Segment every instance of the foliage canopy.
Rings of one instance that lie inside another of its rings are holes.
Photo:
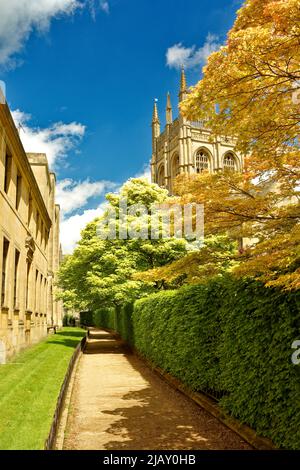
[[[211,54],[203,71],[203,78],[191,91],[185,101],[181,103],[181,113],[190,120],[204,120],[215,135],[234,139],[236,150],[245,155],[243,174],[224,171],[216,174],[180,175],[177,181],[177,192],[181,197],[182,202],[196,202],[205,204],[205,235],[221,235],[225,233],[234,238],[244,237],[252,239],[252,244],[236,257],[238,264],[235,271],[238,276],[252,276],[264,281],[266,285],[280,286],[286,289],[297,289],[300,285],[300,203],[299,129],[300,117],[300,5],[298,0],[247,0],[239,12],[234,26],[228,35],[227,43],[218,51]],[[187,271],[194,264],[189,256],[181,261],[178,273]],[[194,254],[195,261],[199,254]]]
[[[157,240],[137,238],[119,239],[102,239],[97,230],[99,224],[107,215],[111,209],[116,209],[117,232],[121,230],[127,230],[126,220],[119,217],[118,210],[121,199],[126,199],[128,207],[138,204],[142,204],[149,209],[152,204],[165,202],[167,198],[167,191],[142,179],[131,179],[121,187],[119,193],[107,195],[108,206],[102,217],[93,221],[83,230],[81,239],[73,254],[66,257],[61,267],[58,277],[58,285],[61,290],[59,295],[64,301],[66,308],[82,310],[122,305],[150,292],[156,287],[152,281],[147,283],[131,278],[136,271],[143,271],[164,265],[175,260],[186,253],[184,240],[174,238]],[[140,217],[136,215],[131,215],[131,222],[139,221]],[[151,223],[147,219],[145,223]]]

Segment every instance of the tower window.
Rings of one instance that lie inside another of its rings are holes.
[[[175,178],[179,175],[180,171],[179,166],[179,156],[177,155],[173,157],[172,164],[172,177]]]
[[[165,174],[164,166],[161,166],[158,173],[158,184],[159,186],[164,187],[165,183],[165,176],[164,172]]]
[[[234,158],[233,154],[227,154],[224,158],[224,169],[232,171],[235,171],[236,169],[235,156]]]
[[[207,153],[201,150],[198,152],[197,152],[195,160],[195,169],[198,174],[208,171],[209,171],[209,158]]]

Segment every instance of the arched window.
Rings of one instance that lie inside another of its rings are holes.
[[[236,169],[236,160],[233,154],[231,153],[227,153],[229,154],[226,154],[223,161],[223,165],[225,170],[235,171]]]
[[[176,178],[179,174],[180,172],[179,165],[179,157],[178,155],[174,155],[172,159],[172,167],[171,165],[172,178]]]
[[[158,171],[158,177],[157,182],[160,187],[164,187],[165,183],[165,177],[164,172],[165,174],[164,167],[165,166],[161,165]]]
[[[207,153],[203,150],[199,150],[196,155],[195,160],[195,169],[197,174],[202,173],[208,171],[209,171],[209,157]]]

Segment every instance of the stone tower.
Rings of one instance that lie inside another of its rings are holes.
[[[174,121],[173,116],[170,93],[167,94],[166,117],[166,124],[162,133],[161,131],[156,99],[154,105],[152,123],[152,148],[151,171],[152,182],[156,183],[160,186],[168,189],[172,195],[173,189],[173,182],[177,175],[183,173],[191,174],[198,173],[205,171],[213,172],[228,168],[234,171],[241,171],[243,166],[243,157],[234,151],[234,140],[220,136],[213,137],[211,131],[205,127],[205,121],[199,121],[195,122],[186,120],[180,113]],[[179,102],[185,99],[189,93],[186,80],[184,68],[182,68],[181,73],[179,95]]]

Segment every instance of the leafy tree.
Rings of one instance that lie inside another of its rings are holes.
[[[181,105],[181,111],[188,119],[197,120],[204,119],[215,135],[234,136],[236,149],[246,155],[243,175],[229,172],[200,176],[179,178],[178,191],[184,201],[191,200],[205,203],[206,233],[223,233],[229,230],[232,235],[250,237],[257,242],[239,257],[240,264],[235,273],[243,276],[252,275],[263,280],[268,285],[278,285],[288,289],[300,288],[300,277],[299,182],[300,178],[299,155],[300,89],[300,9],[299,0],[247,0],[239,12],[233,28],[229,33],[226,45],[209,57],[207,66],[203,69],[203,78],[191,91],[188,97]]]
[[[232,271],[234,267],[238,264],[236,260],[237,243],[226,236],[219,235],[217,236],[211,236],[206,238],[202,248],[191,252],[185,256],[171,263],[161,267],[157,267],[144,272],[134,274],[133,278],[147,282],[155,282],[166,287],[177,288],[185,284],[204,284],[208,282],[214,277],[221,276],[227,272]]]
[[[73,254],[65,258],[58,275],[58,285],[61,290],[59,295],[64,301],[67,308],[86,309],[93,309],[101,307],[119,306],[147,294],[155,289],[153,283],[147,283],[132,278],[133,273],[161,266],[177,259],[186,253],[184,240],[174,238],[157,240],[138,238],[119,239],[118,234],[127,230],[127,220],[122,217],[119,210],[121,200],[126,199],[129,208],[136,204],[142,204],[148,211],[153,204],[159,204],[167,201],[167,191],[142,179],[132,179],[125,183],[118,194],[107,194],[108,206],[103,216],[93,221],[83,230],[81,239]],[[116,237],[112,239],[105,239],[105,232],[108,228],[103,222],[108,218],[112,210],[116,213]],[[131,224],[145,228],[145,223],[148,233],[150,230],[150,217],[146,214],[141,217],[139,213],[133,213],[128,217]]]

